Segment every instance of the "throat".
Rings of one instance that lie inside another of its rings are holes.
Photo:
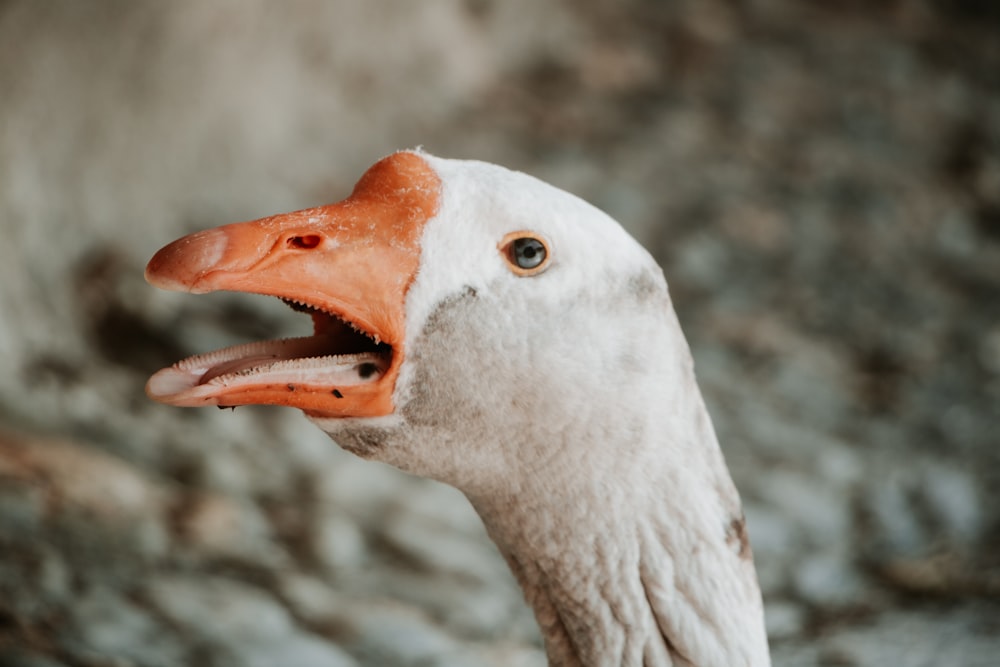
[[[557,665],[638,664],[669,664],[670,646],[664,638],[648,600],[645,579],[662,570],[668,556],[653,527],[639,521],[608,520],[608,504],[603,504],[600,514],[590,511],[585,502],[561,506],[557,517],[535,507],[523,513],[509,510],[502,520],[478,507],[490,534],[502,552],[535,614],[544,638],[550,663]]]
[[[652,665],[768,665],[761,600],[737,495],[712,437],[701,451],[691,451],[683,470],[647,461],[611,478],[568,482],[549,477],[537,486],[526,484],[502,500],[472,501],[523,590],[541,628],[551,665],[647,664]]]

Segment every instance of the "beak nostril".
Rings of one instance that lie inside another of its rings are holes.
[[[313,249],[320,245],[322,236],[315,234],[306,235],[289,237],[286,242],[286,243],[289,248],[300,249]]]

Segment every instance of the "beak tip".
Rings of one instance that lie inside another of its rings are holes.
[[[225,232],[219,229],[211,229],[189,235],[175,241],[160,249],[150,260],[145,268],[144,277],[149,284],[159,288],[172,291],[199,292],[194,286],[204,275],[218,265],[223,258],[230,241]]]
[[[145,388],[145,393],[149,398],[158,402],[181,407],[196,407],[217,404],[205,391],[200,391],[197,376],[175,367],[167,367],[153,374],[147,381]]]
[[[145,387],[145,391],[148,397],[155,400],[163,401],[171,396],[175,395],[188,388],[187,383],[183,382],[179,374],[173,368],[168,368],[159,371],[149,378]]]
[[[168,271],[164,271],[157,267],[152,267],[152,263],[146,267],[144,275],[146,282],[154,287],[168,291],[185,292],[196,292],[193,288],[195,282],[198,278],[189,279],[186,277],[177,276]]]

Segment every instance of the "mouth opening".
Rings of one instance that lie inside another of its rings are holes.
[[[287,305],[294,310],[311,316],[314,330],[313,338],[325,337],[334,348],[330,353],[334,355],[349,355],[372,354],[378,356],[391,356],[392,347],[381,341],[378,334],[366,332],[347,319],[313,305],[286,297],[278,297]]]
[[[349,388],[377,382],[388,370],[392,363],[393,349],[376,334],[365,331],[340,315],[309,303],[288,297],[278,297],[294,310],[310,315],[313,323],[313,335],[303,337],[251,342],[189,357],[153,375],[147,384],[147,392],[152,398],[180,406],[218,405],[224,407],[253,402],[273,402],[247,399],[252,392],[257,398],[262,391],[295,392],[321,392],[337,396]]]

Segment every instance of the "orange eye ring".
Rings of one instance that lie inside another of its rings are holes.
[[[552,255],[548,242],[540,235],[536,233],[522,230],[506,234],[498,246],[501,254],[507,263],[510,270],[517,275],[525,277],[537,275],[547,269],[551,261]]]

